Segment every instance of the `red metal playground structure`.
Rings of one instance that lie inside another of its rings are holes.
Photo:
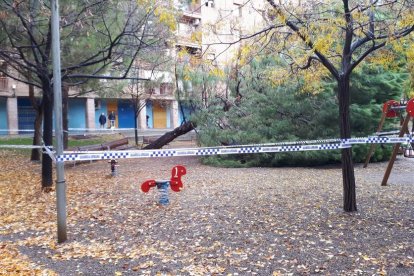
[[[381,133],[386,118],[400,118],[400,129],[397,136],[402,137],[406,135],[412,136],[414,129],[414,121],[411,132],[408,127],[410,121],[413,121],[414,115],[414,98],[407,101],[403,100],[399,102],[395,100],[390,100],[384,103],[382,111],[381,119],[378,126],[376,135],[387,135],[391,133],[385,132]],[[402,151],[405,157],[410,158],[414,158],[414,143],[410,143],[403,145],[400,143],[396,143],[393,147],[392,153],[385,173],[381,185],[386,186],[398,153]],[[366,168],[376,147],[376,144],[371,144],[363,167]],[[404,110],[406,114],[404,117]]]

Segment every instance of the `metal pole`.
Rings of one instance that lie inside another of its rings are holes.
[[[51,19],[52,43],[53,77],[54,108],[55,122],[56,153],[57,156],[62,155],[63,153],[62,103],[61,79],[60,48],[59,19],[59,7],[58,0],[51,0],[51,9],[52,15]],[[61,243],[67,240],[66,219],[66,185],[64,175],[64,161],[56,161],[56,168],[57,175],[56,186],[57,221],[57,229],[58,243]]]

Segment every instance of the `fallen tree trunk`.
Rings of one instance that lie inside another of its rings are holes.
[[[196,125],[194,122],[189,121],[171,131],[166,133],[156,140],[143,148],[144,149],[159,149],[163,147],[165,145],[172,141],[176,138],[187,133],[192,130],[195,129]]]
[[[81,151],[79,152],[85,151],[83,152],[92,151],[103,151],[115,149],[116,150],[123,150],[123,148],[119,148],[129,144],[127,143],[129,142],[128,138],[125,138],[113,141],[104,143],[103,144],[99,144],[84,146],[69,149],[72,151]],[[73,165],[74,166],[82,164],[94,162],[92,161],[75,161],[74,160]]]
[[[108,150],[117,148],[128,144],[128,138],[125,138],[121,139],[105,143],[101,144],[99,144],[84,146],[73,148],[70,150],[83,151],[93,151]]]

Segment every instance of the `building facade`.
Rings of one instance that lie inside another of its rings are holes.
[[[241,42],[237,42],[245,34],[252,32],[262,24],[263,20],[264,0],[194,0],[192,1],[177,1],[176,5],[181,14],[177,24],[176,39],[174,47],[169,54],[174,56],[177,51],[184,49],[196,58],[212,60],[217,67],[226,66],[234,56]],[[100,127],[98,119],[101,113],[107,115],[113,111],[116,115],[115,128],[134,128],[135,122],[134,101],[125,96],[113,98],[109,97],[102,97],[97,94],[89,94],[73,97],[77,92],[70,88],[68,104],[68,120],[69,128],[88,129],[96,129]],[[178,127],[183,121],[182,111],[187,112],[185,107],[180,108],[175,93],[175,80],[171,73],[163,72],[165,77],[158,86],[145,91],[139,102],[141,109],[138,115],[138,129],[170,129]],[[16,81],[0,73],[0,135],[17,134],[33,128],[36,113],[29,98],[29,89],[28,85]],[[0,64],[3,70],[7,70],[7,64],[0,60]],[[139,74],[144,77],[150,73],[143,70]]]

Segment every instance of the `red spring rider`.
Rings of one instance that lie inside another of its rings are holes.
[[[169,203],[168,192],[168,186],[170,186],[173,191],[178,192],[183,188],[183,184],[181,178],[182,176],[186,174],[186,169],[183,165],[179,165],[172,168],[172,174],[170,180],[148,180],[141,184],[141,190],[146,193],[153,187],[157,187],[160,191],[160,196],[159,203],[162,205],[166,205]]]

